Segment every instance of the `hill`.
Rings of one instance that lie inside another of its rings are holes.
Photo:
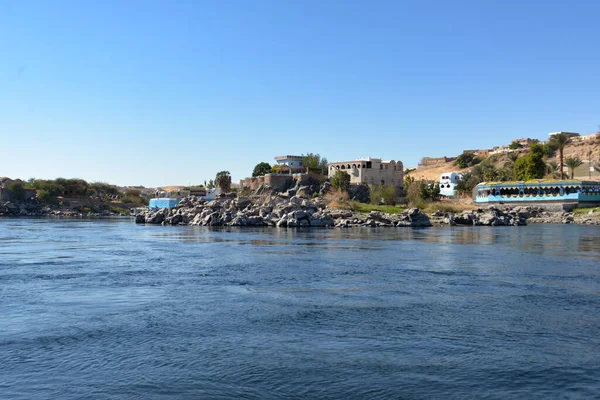
[[[590,179],[589,160],[594,168],[594,170],[591,174],[591,180],[600,180],[600,137],[594,137],[586,136],[587,140],[576,139],[569,143],[564,150],[564,159],[571,158],[578,158],[585,162],[575,170],[575,178],[582,179]],[[454,165],[454,156],[444,163],[443,158],[437,159],[437,165],[421,165],[416,169],[406,174],[417,179],[422,179],[432,181],[438,181],[441,174],[454,171],[463,173],[471,170],[473,167],[461,169]],[[508,153],[500,153],[481,158],[488,161],[496,168],[504,168],[510,164]],[[557,151],[553,157],[546,157],[544,161],[547,163],[554,162],[559,163],[559,155]],[[512,150],[520,156],[527,154],[528,148]],[[565,172],[568,170],[565,165]]]

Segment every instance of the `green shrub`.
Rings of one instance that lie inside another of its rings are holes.
[[[523,147],[520,143],[516,142],[514,142],[509,145],[509,149],[510,149],[514,150],[523,148]]]
[[[463,174],[462,179],[456,184],[455,189],[457,193],[464,195],[471,194],[476,185],[482,181],[471,172],[467,172]]]
[[[9,184],[7,188],[7,189],[10,194],[11,200],[16,201],[23,201],[25,198],[25,188],[23,183],[19,181],[14,181],[10,183]]]
[[[58,203],[58,199],[55,193],[52,191],[45,189],[38,189],[36,195],[36,197],[41,204],[44,205],[57,205]]]
[[[524,181],[527,180],[543,178],[546,172],[547,167],[543,160],[543,147],[539,144],[533,144],[531,147],[528,155],[520,158],[514,163],[514,175],[515,179]]]
[[[341,191],[348,192],[350,187],[350,179],[351,179],[349,174],[343,171],[337,170],[332,178],[332,182],[331,183],[334,188]]]
[[[406,199],[409,204],[414,207],[421,208],[425,207],[428,201],[434,201],[439,199],[440,193],[440,188],[439,183],[434,183],[423,180],[415,181],[414,177],[405,177],[405,185]]]
[[[260,162],[255,166],[253,170],[252,177],[255,177],[262,176],[271,172],[271,168],[272,168],[270,164],[266,162]]]
[[[553,141],[549,141],[549,142],[542,144],[542,151],[544,156],[548,158],[554,157],[555,154],[557,150],[557,146],[556,145]]]
[[[456,160],[454,161],[454,165],[457,166],[462,169],[470,167],[479,164],[482,160],[482,159],[474,155],[476,154],[472,152],[463,152],[462,154],[458,156]]]
[[[397,195],[396,188],[391,185],[372,185],[369,187],[370,193],[371,204],[381,204],[394,206],[396,203]]]

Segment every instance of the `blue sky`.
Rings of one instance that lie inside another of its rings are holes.
[[[522,137],[545,138],[549,132],[563,130],[592,134],[600,123],[600,33],[598,29],[600,2],[594,1],[318,1],[46,1],[0,0],[0,175],[27,178],[75,177],[124,185],[142,184],[148,186],[201,183],[222,170],[230,170],[235,181],[250,174],[255,164],[282,154],[320,153],[331,161],[370,156],[404,161],[405,166],[415,165],[423,156],[457,155],[465,148],[489,148]]]

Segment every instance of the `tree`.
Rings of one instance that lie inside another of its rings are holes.
[[[254,168],[252,175],[252,177],[262,176],[271,172],[271,166],[269,163],[265,162],[259,162]]]
[[[57,203],[57,196],[52,191],[45,189],[38,189],[36,193],[36,197],[39,202],[43,205],[56,205]]]
[[[222,193],[226,193],[230,191],[231,187],[231,179],[230,172],[228,171],[221,171],[216,174],[215,183],[220,189]]]
[[[215,181],[211,179],[212,180],[209,180],[206,186],[208,187],[206,188],[215,188],[216,184],[215,186]]]
[[[332,186],[338,190],[346,192],[348,192],[350,187],[350,180],[351,178],[349,174],[343,171],[339,170],[337,170],[332,178],[332,183],[331,181]]]
[[[370,191],[370,196],[372,204],[380,204],[382,201],[384,205],[395,205],[397,196],[396,188],[392,185],[371,185],[369,189]]]
[[[25,191],[24,184],[20,181],[14,181],[10,183],[9,184],[7,188],[7,189],[11,196],[10,196],[12,201],[23,201],[25,198]]]
[[[513,142],[509,145],[509,149],[514,150],[523,148],[523,145],[517,142]]]
[[[326,158],[322,157],[318,154],[309,153],[302,156],[302,164],[305,168],[312,169],[316,169],[327,170],[328,166],[328,162]]]
[[[547,165],[547,172],[552,178],[556,178],[557,173],[559,169],[559,166],[557,162],[555,161],[550,161]]]
[[[563,167],[564,163],[563,159],[564,153],[564,149],[569,142],[570,142],[571,138],[567,133],[562,132],[555,135],[553,135],[550,141],[556,148],[559,152],[560,179],[564,179]]]
[[[511,152],[507,154],[509,160],[513,162],[513,163],[519,158],[519,154],[516,152]]]
[[[465,168],[473,166],[480,163],[482,160],[478,157],[475,156],[475,153],[471,152],[464,152],[454,161],[454,165],[459,167],[460,168]]]
[[[515,162],[514,169],[514,175],[515,179],[524,181],[532,179],[537,179],[541,178],[545,175],[546,165],[543,160],[543,147],[538,144],[532,144],[528,155],[520,158]]]
[[[471,194],[476,185],[482,181],[470,172],[465,172],[461,180],[456,184],[455,189],[458,193],[464,195]]]
[[[583,164],[583,162],[581,159],[577,158],[570,157],[565,160],[565,162],[569,170],[570,179],[574,179],[574,175],[575,169]]]
[[[554,157],[555,153],[556,153],[557,149],[556,145],[551,141],[548,141],[542,145],[543,147],[544,156],[549,158]]]

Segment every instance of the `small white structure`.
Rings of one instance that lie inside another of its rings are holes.
[[[220,188],[216,187],[218,188],[208,188],[207,187],[205,196],[200,196],[203,197],[206,201],[210,201],[215,200],[216,197],[220,195]]]
[[[289,167],[293,169],[302,168],[303,168],[303,164],[302,162],[303,156],[289,155],[285,155],[283,156],[276,156],[275,159],[278,165],[284,165]]]
[[[451,197],[455,196],[456,192],[455,191],[456,184],[462,179],[462,174],[455,172],[448,172],[446,173],[442,173],[440,177],[440,195],[444,196]]]

